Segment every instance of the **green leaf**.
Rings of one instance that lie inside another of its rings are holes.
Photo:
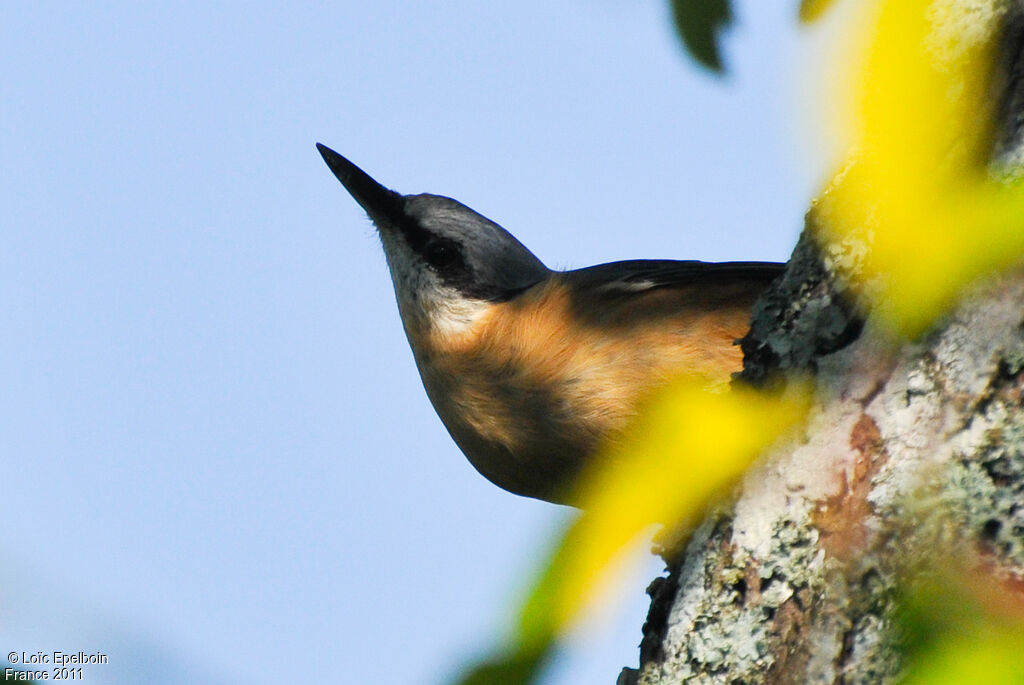
[[[981,597],[972,595],[969,587],[959,586],[949,579],[945,583],[933,580],[912,584],[902,599],[901,610],[897,615],[906,660],[902,685],[1019,685],[1024,683],[1024,662],[1019,658],[1024,651],[1024,625],[1019,614],[1013,613],[1007,605],[985,606]],[[988,578],[985,587],[997,601],[1002,599],[995,578]]]
[[[809,23],[819,19],[830,6],[834,4],[834,0],[801,0],[799,8],[799,18],[801,22]]]
[[[554,650],[554,643],[550,642],[540,649],[520,650],[492,657],[478,664],[459,677],[456,685],[530,685],[536,682],[546,666]]]
[[[719,39],[721,31],[731,23],[733,18],[729,0],[672,0],[673,17],[676,29],[686,48],[693,58],[708,69],[720,73],[724,71],[719,49]]]

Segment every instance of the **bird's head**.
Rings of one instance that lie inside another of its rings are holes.
[[[404,326],[410,334],[432,330],[456,332],[472,323],[478,315],[494,303],[506,301],[549,276],[550,272],[539,259],[502,227],[453,199],[430,194],[402,195],[381,185],[352,163],[326,146],[318,144],[318,149],[331,170],[356,201],[363,207],[378,229],[393,282]]]

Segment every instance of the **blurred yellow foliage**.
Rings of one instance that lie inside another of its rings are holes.
[[[835,0],[801,0],[799,7],[799,17],[802,22],[811,22],[820,18]]]
[[[919,662],[913,666],[902,682],[906,685],[1024,685],[1024,633],[1019,629],[997,629],[988,629],[972,635],[949,636],[937,642],[928,652],[921,654]]]
[[[906,658],[904,685],[1001,685],[1024,684],[1024,615],[1019,583],[1009,580],[979,556],[964,558],[963,551],[947,550],[945,554],[936,554],[925,577],[906,581],[901,602],[900,619]]]
[[[532,682],[556,643],[596,607],[606,605],[619,571],[646,550],[647,532],[658,523],[673,531],[689,527],[716,496],[724,495],[753,461],[781,437],[800,426],[809,406],[809,387],[793,381],[784,393],[763,392],[739,385],[729,390],[714,390],[710,380],[689,378],[659,392],[622,438],[609,448],[582,481],[580,500],[584,513],[572,523],[552,555],[524,605],[512,649],[476,667],[458,681],[464,685]]]
[[[869,246],[860,281],[873,313],[896,332],[912,336],[920,333],[949,308],[970,280],[1016,263],[1024,251],[1024,194],[1019,184],[995,180],[987,167],[993,146],[992,58],[998,18],[997,3],[958,3],[947,0],[905,0],[882,2],[865,2],[875,14],[856,65],[852,105],[839,107],[855,146],[853,157],[832,183],[819,204],[826,234],[833,240],[853,239]]]
[[[993,44],[998,18],[995,1],[973,3],[971,12],[951,0],[862,0],[874,15],[854,63],[854,84],[838,79],[854,96],[837,118],[845,119],[856,150],[817,205],[827,240],[860,242],[868,248],[858,282],[874,316],[903,335],[918,335],[947,310],[970,280],[1018,262],[1024,251],[1024,192],[1017,183],[993,179],[988,166],[993,145],[991,81]],[[740,386],[718,393],[699,380],[678,383],[661,393],[583,481],[578,499],[585,513],[573,523],[555,549],[524,606],[512,648],[466,674],[461,683],[531,683],[557,643],[615,584],[616,573],[645,540],[644,533],[655,523],[676,531],[692,525],[711,501],[724,494],[761,453],[804,421],[811,391],[793,382],[785,395],[762,393]],[[1024,637],[1014,630],[988,629],[970,635],[948,635],[908,673],[912,683],[1020,682]],[[811,21],[830,3],[826,0],[803,0],[800,17]]]
[[[607,597],[617,573],[635,552],[643,551],[652,524],[662,524],[673,530],[691,526],[712,499],[724,493],[766,448],[803,419],[809,402],[807,388],[793,383],[785,394],[761,392],[740,385],[728,391],[713,391],[709,381],[689,379],[676,383],[655,396],[624,436],[606,451],[593,470],[582,479],[579,500],[584,513],[569,529],[549,568],[524,611],[521,633],[527,644],[550,633],[564,633],[592,605]]]

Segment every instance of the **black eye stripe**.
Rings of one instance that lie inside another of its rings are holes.
[[[466,260],[462,245],[456,241],[440,236],[424,227],[417,221],[403,212],[394,218],[395,224],[411,249],[423,259],[445,284],[457,290],[465,297],[496,302],[509,300],[524,288],[510,289],[487,284],[478,280],[471,265]],[[442,261],[437,254],[438,263],[431,262],[431,253],[433,249],[446,254]],[[445,247],[437,249],[442,243]]]
[[[407,215],[403,213],[397,219],[396,224],[404,238],[411,248],[418,253],[422,253],[427,243],[436,238],[434,234],[424,228],[416,221]]]
[[[428,242],[425,246],[423,253],[428,263],[432,266],[439,269],[447,269],[453,267],[458,261],[462,261],[461,249],[459,245],[452,241],[443,239],[438,239]]]
[[[461,247],[456,241],[442,237],[421,226],[416,220],[403,213],[401,220],[398,225],[402,234],[409,246],[429,264],[439,271],[445,271],[466,270]]]

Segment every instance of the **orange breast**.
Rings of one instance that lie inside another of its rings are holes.
[[[746,332],[754,293],[699,293],[694,289],[668,288],[616,298],[573,292],[555,278],[512,301],[495,305],[471,328],[457,334],[429,334],[414,342],[423,381],[438,413],[471,462],[498,485],[522,494],[542,497],[565,486],[604,440],[615,438],[648,392],[680,375],[700,375],[723,387],[741,366],[742,356],[734,341]]]

